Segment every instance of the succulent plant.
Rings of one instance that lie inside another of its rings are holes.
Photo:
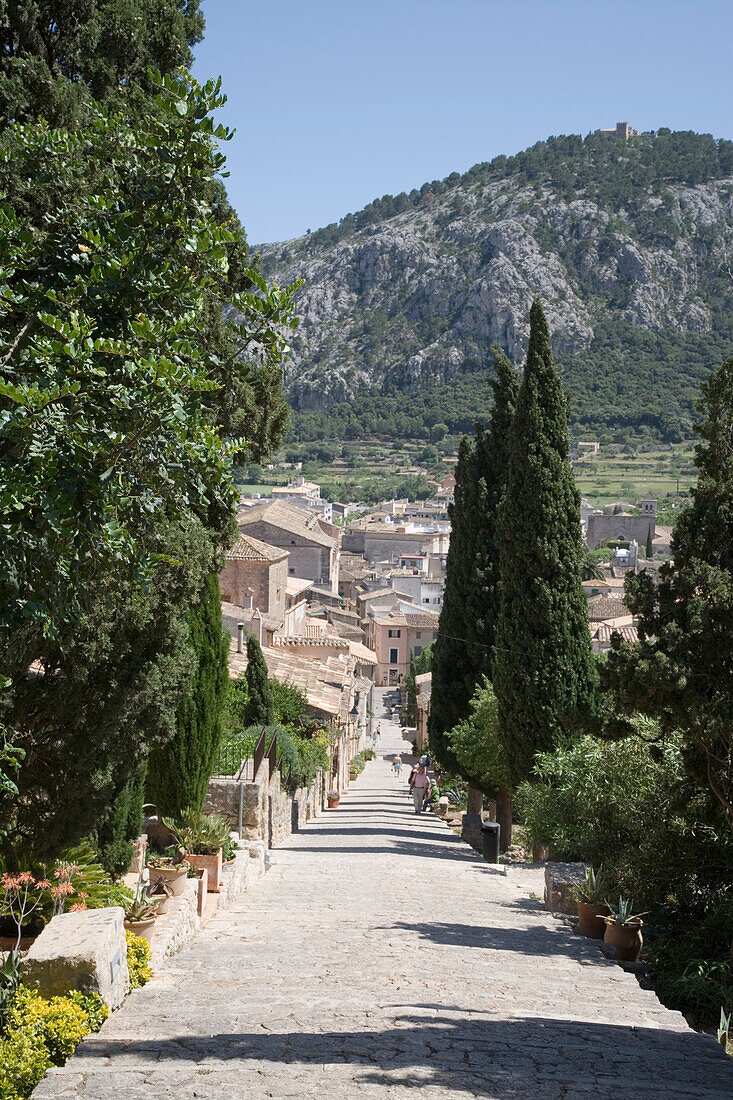
[[[633,900],[620,896],[616,910],[608,902],[610,913],[606,918],[606,922],[618,925],[640,925],[642,922],[641,918],[646,914],[632,914]]]

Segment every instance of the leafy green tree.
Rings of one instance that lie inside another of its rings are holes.
[[[12,683],[3,699],[5,722],[25,756],[18,775],[19,798],[0,798],[0,827],[7,825],[17,849],[46,858],[91,830],[131,777],[132,766],[174,733],[177,701],[195,664],[180,611],[194,601],[230,531],[232,500],[229,451],[219,430],[209,346],[202,339],[212,294],[218,293],[235,233],[218,222],[212,208],[215,178],[224,161],[214,144],[228,135],[211,122],[210,113],[222,101],[215,83],[201,89],[191,78],[157,80],[155,110],[134,119],[97,112],[86,127],[67,133],[41,124],[7,128],[0,138],[0,270],[0,530],[0,670]],[[239,331],[252,345],[254,367],[276,374],[287,348],[282,333],[292,309],[291,291],[272,290],[252,271],[249,289],[233,297]],[[47,190],[39,200],[35,179],[45,180]]]
[[[498,585],[499,581],[498,516],[505,489],[508,461],[508,441],[519,384],[517,371],[498,346],[494,346],[495,377],[491,383],[494,399],[488,431],[477,423],[473,445],[467,440],[462,441],[456,473],[455,504],[451,511],[452,531],[447,566],[446,587],[434,664],[430,724],[431,746],[441,764],[456,769],[469,779],[446,741],[448,731],[467,718],[472,697],[483,673],[490,673],[498,606]],[[509,807],[502,806],[502,837],[508,844],[511,830]],[[502,790],[502,803],[508,802]]]
[[[453,753],[470,785],[494,800],[502,789],[509,786],[510,780],[503,747],[499,735],[499,722],[498,703],[491,684],[484,675],[476,688],[470,704],[469,716],[449,731],[448,739]]]
[[[566,403],[551,353],[549,332],[540,302],[536,300],[531,308],[528,356],[511,431],[510,450],[511,458],[505,498],[500,511],[500,556],[501,600],[496,632],[493,685],[499,702],[499,730],[513,783],[529,776],[536,751],[550,751],[565,734],[569,720],[594,704],[594,680],[586,602],[580,583],[582,543],[578,494],[568,459],[569,452]]]
[[[607,551],[602,551],[600,557],[597,550],[593,552],[585,543],[581,548],[581,564],[580,568],[581,580],[585,581],[598,580],[602,580],[604,575],[601,563],[603,557],[607,556]]]
[[[0,25],[0,114],[5,124],[16,121],[25,123],[43,117],[54,127],[73,128],[88,121],[95,110],[95,101],[117,107],[140,108],[152,91],[147,71],[153,69],[168,74],[192,62],[191,48],[202,38],[204,26],[199,0],[53,0],[44,4],[39,0],[4,0]]]
[[[131,859],[131,842],[140,835],[143,817],[142,812],[145,790],[147,766],[145,760],[135,770],[102,817],[96,831],[96,845],[101,863],[112,877],[117,878],[124,874],[129,868]]]
[[[416,676],[424,674],[431,671],[434,643],[430,643],[419,655],[410,657],[409,668],[405,678],[405,689],[407,698],[406,717],[408,724],[415,724],[417,715],[417,693]]]
[[[477,500],[477,533],[474,569],[466,600],[466,634],[474,643],[474,660],[477,684],[482,671],[491,678],[493,671],[493,650],[499,607],[500,566],[499,561],[499,515],[505,492],[510,460],[510,433],[515,412],[520,382],[517,370],[498,345],[492,347],[495,376],[490,383],[494,401],[487,431],[477,424],[475,435],[476,475],[478,479]]]
[[[247,659],[246,679],[247,685],[247,700],[244,712],[244,722],[246,727],[257,726],[268,726],[274,723],[274,706],[267,668],[260,644],[256,637],[250,634],[246,641]]]
[[[686,764],[713,793],[733,830],[733,652],[730,629],[733,606],[733,359],[727,359],[702,387],[700,435],[703,441],[695,448],[699,477],[690,505],[681,513],[672,538],[672,561],[661,568],[658,587],[646,571],[626,579],[626,603],[639,620],[639,643],[631,646],[616,635],[602,677],[602,685],[613,689],[614,705],[629,715],[637,710],[657,718],[665,735],[676,729],[684,733]],[[610,725],[613,732],[631,732],[622,721]]]
[[[228,684],[228,663],[229,635],[223,631],[218,575],[210,574],[206,579],[199,604],[186,615],[190,643],[195,655],[196,666],[188,684],[188,690],[177,710],[176,732],[172,739],[152,753],[148,768],[148,795],[162,813],[176,818],[187,807],[202,808],[222,734],[222,715]]]

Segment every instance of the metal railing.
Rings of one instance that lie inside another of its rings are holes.
[[[263,726],[261,733],[253,754],[253,777],[256,778],[259,769],[262,763],[265,754],[266,738],[266,727]],[[276,738],[273,736],[273,743],[276,743]]]

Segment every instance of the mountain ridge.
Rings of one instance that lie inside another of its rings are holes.
[[[528,305],[537,294],[542,298],[553,335],[553,349],[569,384],[582,394],[575,413],[580,422],[608,421],[609,371],[617,391],[619,421],[648,416],[634,371],[647,371],[653,419],[691,423],[693,398],[700,381],[731,344],[733,225],[733,142],[691,133],[662,130],[624,140],[600,134],[551,138],[514,157],[502,157],[400,196],[385,196],[338,223],[291,241],[260,246],[263,273],[279,282],[306,279],[297,303],[301,320],[284,378],[291,403],[296,410],[323,410],[384,389],[416,393],[462,375],[491,370],[490,345],[496,341],[520,365],[526,349]],[[603,409],[593,408],[594,385],[603,393]]]

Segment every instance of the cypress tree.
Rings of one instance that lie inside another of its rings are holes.
[[[479,685],[481,673],[493,679],[493,652],[499,605],[499,512],[505,493],[509,462],[509,440],[520,384],[519,373],[497,344],[492,349],[496,376],[490,383],[495,398],[487,433],[479,424],[476,428],[476,474],[478,478],[478,534],[474,570],[467,603],[467,635],[474,640],[477,669],[475,687]]]
[[[268,726],[274,723],[274,705],[268,678],[268,671],[259,641],[252,635],[247,636],[247,661],[246,678],[248,695],[244,713],[244,726]]]
[[[653,556],[653,544],[651,523],[650,523],[647,536],[646,545],[646,556],[647,560],[652,560]]]
[[[500,510],[500,556],[501,594],[493,668],[493,684],[499,703],[499,730],[513,782],[529,776],[536,751],[550,750],[562,736],[565,722],[592,703],[594,682],[586,602],[579,579],[582,542],[578,494],[568,459],[567,404],[551,353],[548,327],[539,299],[531,307],[528,357],[510,437],[510,465],[505,498]]]
[[[476,679],[476,648],[469,642],[466,627],[466,610],[476,555],[477,521],[477,490],[475,449],[469,437],[463,437],[459,446],[455,477],[454,503],[448,509],[451,522],[451,536],[446,565],[446,584],[437,637],[433,647],[431,711],[429,721],[429,743],[436,761],[444,767],[458,769],[457,762],[449,746],[446,735],[457,723],[467,717]]]
[[[169,742],[151,754],[147,788],[151,799],[164,814],[175,816],[188,807],[200,808],[203,804],[222,734],[222,715],[228,683],[228,636],[222,629],[220,594],[217,574],[211,574],[206,578],[200,603],[187,615],[190,643],[196,654],[196,664],[187,692],[178,707],[175,734]]]
[[[488,431],[476,424],[474,442],[465,437],[461,442],[456,470],[455,504],[449,508],[452,527],[447,566],[446,587],[437,640],[434,644],[430,734],[431,747],[438,761],[464,774],[446,739],[446,733],[469,716],[471,700],[483,673],[491,675],[491,657],[497,613],[498,557],[497,533],[498,509],[504,494],[508,456],[508,438],[519,386],[519,377],[514,367],[497,345],[492,348],[496,378],[490,383],[495,397]]]

